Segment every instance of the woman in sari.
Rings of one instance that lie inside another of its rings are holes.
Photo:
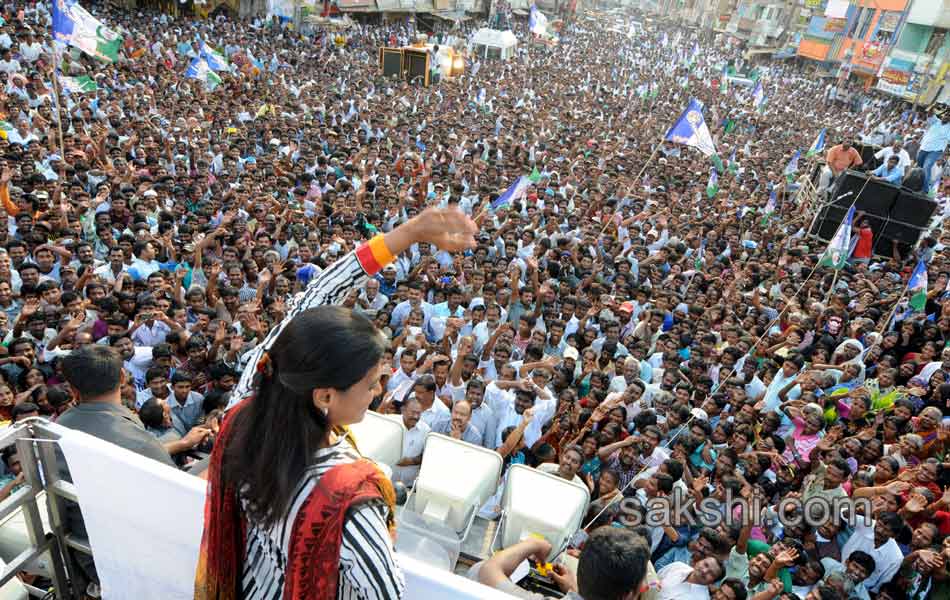
[[[928,406],[923,409],[918,417],[912,419],[914,427],[914,432],[921,437],[923,444],[917,454],[917,458],[921,460],[932,457],[943,450],[944,444],[945,430],[941,429],[942,413],[940,409],[932,406]]]
[[[404,579],[393,556],[392,538],[395,494],[387,477],[370,461],[363,459],[345,426],[361,421],[372,400],[383,392],[379,381],[385,369],[384,353],[386,342],[367,317],[343,308],[323,305],[343,302],[351,288],[359,285],[416,242],[428,242],[444,250],[455,251],[474,246],[475,224],[458,210],[429,209],[391,232],[377,236],[322,272],[292,304],[286,317],[251,354],[253,358],[236,391],[239,400],[229,410],[211,458],[204,530],[195,585],[195,600],[330,600],[339,598],[390,599],[402,598]],[[257,393],[242,398],[253,385]]]

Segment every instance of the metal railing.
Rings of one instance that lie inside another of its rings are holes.
[[[53,596],[60,600],[80,600],[85,592],[81,587],[78,569],[70,553],[62,550],[67,547],[90,556],[92,552],[87,540],[77,537],[68,530],[66,518],[66,502],[77,502],[76,490],[72,483],[62,478],[59,467],[63,458],[57,456],[56,447],[57,435],[46,427],[47,421],[40,418],[30,418],[15,424],[0,432],[0,449],[15,446],[25,482],[0,504],[0,522],[21,510],[29,544],[0,571],[0,586],[7,584],[48,552]],[[31,597],[48,598],[52,592],[21,582]],[[48,513],[49,531],[44,523],[40,512],[45,509]],[[41,509],[38,495],[45,491],[45,507]]]

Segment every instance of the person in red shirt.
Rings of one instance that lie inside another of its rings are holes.
[[[873,232],[870,227],[868,218],[859,218],[856,225],[853,226],[853,232],[857,237],[857,243],[852,254],[852,262],[857,263],[861,262],[865,263],[869,263],[872,255],[873,241]]]

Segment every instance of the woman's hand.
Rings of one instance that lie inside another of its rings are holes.
[[[409,247],[412,243],[425,242],[435,245],[438,249],[452,252],[456,252],[476,247],[475,236],[478,231],[478,227],[470,218],[457,208],[450,208],[442,209],[433,207],[425,210],[407,223],[393,231],[387,238],[387,245],[393,254],[397,254]],[[390,236],[399,236],[404,228],[409,241],[401,248],[401,238],[397,237],[390,245]]]

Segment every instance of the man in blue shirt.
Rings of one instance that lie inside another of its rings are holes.
[[[942,116],[932,116],[927,122],[928,127],[922,138],[917,156],[917,161],[924,171],[925,185],[924,190],[929,189],[930,181],[930,170],[935,161],[941,157],[950,141],[950,120],[944,122]]]
[[[896,154],[892,154],[886,162],[872,172],[874,178],[886,181],[895,185],[900,185],[903,177],[903,170],[899,166],[899,158]]]

